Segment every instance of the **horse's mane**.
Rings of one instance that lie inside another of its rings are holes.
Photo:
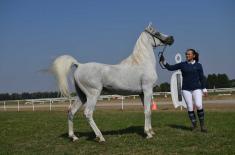
[[[149,46],[147,40],[148,42],[147,38],[148,39],[145,33],[141,33],[141,34],[137,41],[136,42],[135,47],[134,45],[134,49],[132,53],[132,54],[122,61],[121,62],[120,64],[123,64],[136,65],[140,64],[144,62],[145,59],[146,61],[146,57],[150,56],[149,55],[147,51],[148,49],[149,51]]]

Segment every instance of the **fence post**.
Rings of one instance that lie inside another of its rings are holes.
[[[33,112],[34,110],[34,102],[32,100]]]
[[[4,100],[4,111],[6,111],[6,104]]]
[[[19,99],[18,102],[18,106],[17,110],[19,113],[20,108],[19,103]]]
[[[50,112],[52,107],[51,102],[52,102],[50,98],[50,105],[49,110]]]
[[[124,108],[124,99],[123,95],[121,99],[122,101],[122,111]]]

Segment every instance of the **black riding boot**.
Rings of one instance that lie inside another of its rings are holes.
[[[207,132],[207,130],[204,123],[204,111],[202,108],[201,110],[197,110],[197,114],[200,122],[201,132]]]
[[[196,117],[194,111],[188,111],[188,114],[192,124],[192,131],[195,131],[197,127],[197,122]]]

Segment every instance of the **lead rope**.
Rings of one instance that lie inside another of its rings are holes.
[[[163,56],[164,53],[167,46],[168,45],[164,45],[163,50],[158,53],[159,62],[160,66],[162,69],[166,69],[162,64],[160,61],[160,57]]]

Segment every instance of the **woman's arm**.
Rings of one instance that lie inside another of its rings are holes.
[[[173,65],[167,64],[169,63],[164,62],[163,64],[166,68],[167,70],[172,71],[173,71],[181,69],[181,63],[180,63]]]
[[[183,63],[174,64],[176,65],[169,65],[165,60],[164,56],[162,55],[161,54],[160,61],[164,66],[165,67],[167,67],[165,68],[171,71],[172,71],[176,70],[181,69],[181,64]]]

